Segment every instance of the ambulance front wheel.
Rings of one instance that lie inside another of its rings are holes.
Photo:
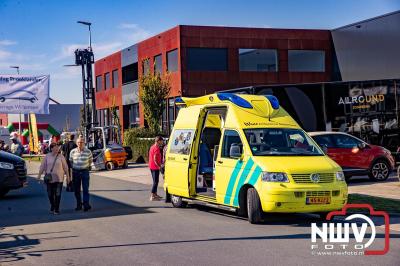
[[[187,202],[183,201],[182,197],[177,196],[173,195],[171,195],[171,201],[173,206],[177,208],[183,208],[187,206]]]
[[[247,204],[248,216],[248,220],[251,224],[255,224],[263,222],[262,221],[263,214],[259,196],[255,188],[249,188],[247,192]]]

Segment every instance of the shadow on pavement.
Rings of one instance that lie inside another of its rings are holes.
[[[27,250],[40,243],[40,239],[30,239],[23,235],[10,236],[15,238],[12,245],[4,248],[6,249],[1,248],[0,255],[0,261],[17,261],[25,259],[26,256],[42,256],[43,253],[68,251],[89,250],[97,249],[133,247],[138,246],[147,246],[152,245],[156,246],[161,245],[188,244],[186,243],[202,243],[218,241],[254,241],[271,240],[310,239],[310,234],[293,234],[289,235],[277,235],[242,237],[210,238],[183,240],[160,241],[156,242],[131,243],[110,245],[88,246],[76,247],[68,248],[46,249],[31,251]],[[384,239],[384,234],[377,234],[376,238]],[[400,235],[392,235],[391,238],[400,238]]]
[[[87,212],[75,211],[74,209],[76,205],[73,193],[67,192],[63,189],[60,209],[61,215],[54,215],[49,212],[50,207],[45,189],[43,184],[39,184],[36,180],[30,178],[28,187],[14,192],[0,200],[0,227],[15,226],[63,221],[115,216],[148,213],[155,213],[149,209],[150,207],[136,206],[132,204],[127,204],[94,194],[90,194],[90,203],[94,209]],[[136,190],[125,189],[127,190],[115,190],[118,191],[146,191],[141,189]]]
[[[25,259],[26,255],[33,256],[41,256],[41,254],[37,253],[32,254],[27,251],[40,244],[42,240],[64,239],[78,237],[74,235],[59,235],[62,234],[71,233],[68,231],[62,231],[39,233],[32,234],[8,233],[2,233],[1,231],[5,228],[0,228],[0,262],[4,263],[7,262],[14,262],[19,261]],[[48,237],[49,234],[53,235],[56,234],[56,236]],[[25,256],[20,253],[26,253]],[[23,231],[23,229],[19,229],[19,231]]]

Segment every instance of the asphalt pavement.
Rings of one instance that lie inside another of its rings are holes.
[[[400,265],[400,233],[391,231],[391,244],[389,253],[382,256],[345,256],[311,255],[310,224],[316,221],[316,216],[299,214],[291,215],[271,215],[262,225],[251,225],[245,220],[229,213],[208,208],[193,206],[183,209],[172,208],[170,204],[149,201],[149,185],[93,174],[91,180],[91,203],[94,209],[86,213],[74,211],[75,204],[73,193],[63,192],[60,215],[56,216],[49,213],[49,206],[43,185],[31,178],[28,187],[11,192],[6,198],[0,201],[0,265],[7,265],[235,265]],[[376,242],[383,243],[384,231],[379,228]]]

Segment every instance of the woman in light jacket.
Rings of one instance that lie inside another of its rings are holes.
[[[50,150],[51,152],[47,154],[41,164],[38,176],[38,179],[40,179],[43,173],[51,174],[51,180],[46,183],[48,196],[50,203],[51,207],[50,212],[53,212],[55,215],[60,213],[59,209],[64,178],[64,174],[67,178],[67,182],[70,182],[70,177],[67,163],[64,157],[60,153],[60,145],[57,143],[50,143]]]

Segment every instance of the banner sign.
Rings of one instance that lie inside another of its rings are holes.
[[[31,113],[40,114],[49,114],[49,82],[50,76],[48,75],[37,76],[15,75],[0,75],[0,113],[11,114],[20,114],[18,113],[27,114]]]

